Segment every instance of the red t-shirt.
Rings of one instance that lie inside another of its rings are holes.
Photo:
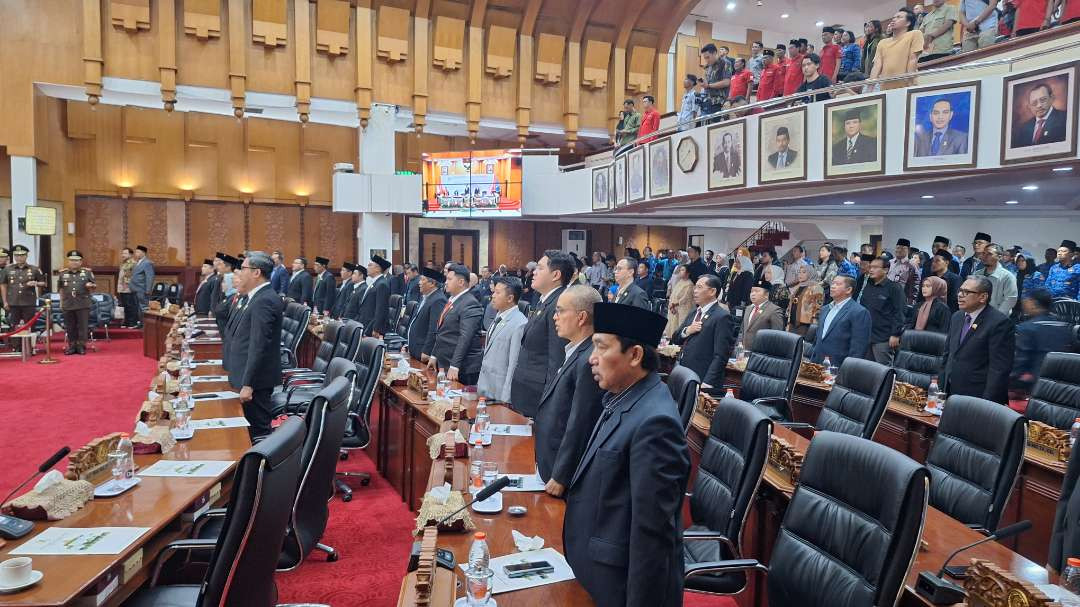
[[[749,85],[753,78],[753,73],[745,69],[744,70],[732,76],[729,91],[729,100],[738,96],[748,97]]]
[[[1041,28],[1045,20],[1047,7],[1047,0],[1012,0],[1013,5],[1016,7],[1016,15],[1013,30],[1016,31]]]
[[[783,96],[794,94],[802,84],[804,80],[802,69],[803,54],[798,54],[791,58],[785,74],[783,90]]]
[[[1067,1],[1060,19],[1061,23],[1066,23],[1076,19],[1080,19],[1080,0],[1067,0]]]
[[[657,131],[659,127],[660,115],[655,109],[650,109],[644,112],[639,129],[638,136],[639,138]],[[641,142],[646,143],[656,138],[649,138]]]
[[[834,71],[838,63],[840,47],[835,44],[828,44],[823,47],[820,54],[821,61],[820,68],[821,73],[831,80],[833,80],[837,74]]]
[[[777,96],[778,90],[782,84],[783,71],[781,67],[775,64],[770,65],[770,66],[763,68],[757,91],[757,101],[762,101],[770,99]]]

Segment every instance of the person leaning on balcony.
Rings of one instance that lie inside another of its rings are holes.
[[[924,54],[919,58],[919,62],[924,62],[950,55],[953,51],[954,27],[958,19],[957,8],[943,0],[926,0],[926,6],[928,10],[919,28],[924,36]]]
[[[655,98],[651,95],[645,95],[642,100],[643,106],[643,112],[637,138],[642,139],[640,143],[647,143],[655,139],[656,137],[642,138],[656,132],[659,128],[660,114],[655,108]]]
[[[963,33],[961,51],[966,52],[987,47],[994,44],[997,35],[998,23],[996,8],[996,3],[991,3],[985,0],[963,0],[962,10],[959,11],[959,18]],[[1079,6],[1080,2],[1073,2]]]
[[[637,137],[641,122],[641,114],[638,113],[635,108],[634,100],[629,98],[624,101],[623,110],[616,128],[616,140],[619,147],[631,145]]]
[[[1062,12],[1059,18],[1059,23],[1062,25],[1074,22],[1080,20],[1080,0],[1054,0],[1050,9],[1050,14],[1054,13],[1060,8]]]
[[[1047,0],[1010,0],[1016,10],[1015,18],[1011,37],[1027,35],[1050,27],[1053,14],[1054,3]]]
[[[922,32],[914,29],[916,18],[914,13],[906,7],[901,7],[895,14],[890,22],[892,36],[884,39],[878,43],[872,70],[870,74],[871,79],[892,77],[916,71],[917,60],[925,45]],[[907,85],[907,81],[893,81],[883,84],[883,89],[902,88]]]

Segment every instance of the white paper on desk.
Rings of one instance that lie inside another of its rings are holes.
[[[1060,603],[1064,607],[1074,607],[1080,605],[1080,597],[1072,593],[1060,586],[1051,584],[1037,584],[1036,588],[1052,600]]]
[[[545,484],[538,474],[535,473],[531,474],[504,474],[513,481],[521,478],[521,486],[518,487],[512,484],[503,489],[503,491],[510,492],[518,492],[541,491],[545,490]]]
[[[575,578],[573,572],[562,554],[553,548],[548,547],[540,550],[516,553],[491,559],[490,567],[494,573],[493,580],[493,594],[497,594],[514,591],[571,580]],[[547,561],[554,569],[553,573],[520,578],[509,578],[503,570],[504,566],[537,561]],[[467,567],[468,563],[463,563],[458,566],[464,571]]]
[[[199,336],[201,337],[192,338],[189,343],[194,344],[218,344],[222,343],[222,339],[216,336],[212,337],[207,337]]]
[[[206,359],[205,361],[192,363],[195,367],[206,366],[221,365],[223,360],[219,359]]]
[[[204,376],[192,376],[192,383],[215,382],[219,382],[228,381],[228,376],[220,375],[208,375]]]
[[[177,460],[160,460],[143,470],[139,471],[138,475],[145,477],[218,477],[225,473],[235,462],[212,460],[191,460],[187,461]]]
[[[489,424],[488,431],[490,434],[498,436],[517,436],[526,437],[531,436],[531,426],[526,424],[519,425],[511,424]]]
[[[228,418],[210,418],[206,419],[190,420],[190,427],[194,430],[231,428],[248,427],[251,425],[245,417],[230,417]]]
[[[240,394],[233,391],[219,391],[217,392],[194,393],[192,398],[195,403],[238,398]]]
[[[117,527],[73,528],[49,527],[9,553],[13,556],[26,555],[119,555],[151,528],[145,527]]]

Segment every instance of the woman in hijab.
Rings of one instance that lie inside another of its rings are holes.
[[[1023,294],[1025,290],[1025,282],[1030,282],[1028,280],[1037,270],[1033,259],[1027,251],[1022,251],[1016,254],[1015,261],[1017,267],[1016,278],[1016,283],[1018,292],[1017,303],[1011,315],[1014,320],[1019,320],[1022,313],[1022,306]]]
[[[942,278],[935,276],[929,276],[923,280],[921,290],[924,300],[913,317],[907,322],[906,329],[922,330],[945,334],[948,333],[951,312],[946,302],[947,292],[947,284]]]
[[[726,295],[724,301],[728,306],[729,310],[733,311],[737,308],[744,307],[750,300],[750,291],[754,281],[754,267],[750,258],[740,253],[736,260],[732,273],[734,277]]]
[[[688,266],[681,264],[672,273],[677,277],[672,284],[671,293],[668,303],[668,322],[664,331],[664,336],[669,337],[680,327],[686,318],[695,308],[693,297],[693,284],[689,277]]]
[[[823,304],[824,293],[812,267],[807,264],[800,264],[797,275],[799,282],[795,286],[787,312],[789,320],[787,330],[804,337],[811,324],[818,322],[819,311]]]

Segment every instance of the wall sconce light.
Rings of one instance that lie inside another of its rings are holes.
[[[132,195],[132,187],[123,187],[123,186],[118,189],[119,196],[125,200],[129,199]]]
[[[308,206],[310,202],[310,199],[308,195],[297,194],[296,198],[296,202],[302,207]]]
[[[253,201],[253,195],[249,192],[245,192],[241,194],[240,200],[245,204],[251,204]]]
[[[192,202],[194,194],[193,189],[187,188],[182,190],[183,200],[186,202]]]

